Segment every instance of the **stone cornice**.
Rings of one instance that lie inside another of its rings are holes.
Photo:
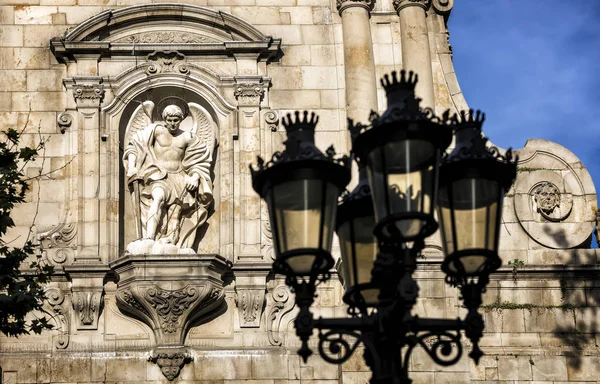
[[[179,52],[187,57],[200,56],[216,56],[231,57],[236,54],[247,53],[255,53],[260,61],[267,61],[276,58],[281,50],[281,40],[268,37],[261,41],[235,41],[215,43],[187,43],[169,44],[169,50]],[[160,43],[120,43],[79,41],[74,43],[61,40],[54,40],[49,43],[51,51],[59,62],[64,63],[74,60],[74,54],[95,53],[102,57],[126,56],[131,57],[133,51],[140,56],[145,56],[165,49],[165,45]]]

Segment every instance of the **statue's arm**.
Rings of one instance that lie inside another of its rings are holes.
[[[143,155],[147,148],[154,139],[153,130],[154,126],[150,125],[149,126],[139,131],[132,135],[124,150],[123,159],[123,164],[125,168],[127,176],[128,177],[135,175],[138,171],[139,164],[138,163],[139,157]]]
[[[212,160],[211,154],[207,147],[195,137],[194,137],[187,147],[186,153],[182,163],[188,176],[194,183],[197,186],[199,195],[207,198],[212,195],[212,181],[210,175],[210,171]]]

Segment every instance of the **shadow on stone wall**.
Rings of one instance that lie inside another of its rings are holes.
[[[598,261],[596,251],[587,247],[562,250],[556,252],[564,252],[567,257],[563,264],[555,266],[560,285],[561,295],[561,305],[554,311],[562,311],[562,314],[556,314],[557,319],[564,316],[564,321],[556,321],[556,327],[553,331],[555,337],[562,342],[561,347],[568,347],[570,351],[566,352],[567,362],[570,370],[580,371],[585,370],[599,370],[600,366],[594,368],[587,366],[593,360],[586,360],[585,355],[592,355],[597,357],[600,347],[597,336],[599,328],[598,319],[600,303],[600,274],[597,268]],[[559,243],[566,243],[567,235],[563,230],[552,234]],[[597,360],[595,365],[600,365]],[[589,244],[588,240],[583,244]]]

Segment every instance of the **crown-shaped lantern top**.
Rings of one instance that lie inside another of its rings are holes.
[[[454,129],[458,132],[467,129],[472,129],[477,131],[481,131],[483,123],[485,120],[485,114],[479,110],[474,111],[472,108],[468,111],[463,110],[458,114],[454,115],[452,119],[454,124]]]
[[[350,158],[347,156],[338,157],[332,145],[323,153],[316,147],[314,135],[319,118],[314,112],[303,111],[303,112],[296,111],[293,115],[289,113],[282,118],[282,124],[286,130],[287,134],[287,139],[284,143],[285,147],[284,151],[274,153],[270,161],[266,161],[259,156],[257,159],[257,168],[250,165],[251,173],[253,177],[278,164],[296,161],[315,160],[321,160],[338,164],[348,168],[350,167]]]
[[[415,87],[418,81],[418,75],[411,71],[407,73],[404,69],[399,72],[393,71],[391,75],[385,74],[381,81],[381,83],[386,92],[388,104],[388,108],[395,108],[404,109],[411,112],[418,112],[419,104],[421,100],[415,97]]]
[[[314,112],[309,113],[308,111],[303,111],[302,115],[298,110],[294,112],[295,120],[290,113],[282,118],[282,124],[286,130],[288,138],[288,140],[293,139],[314,143],[314,134],[319,118]]]

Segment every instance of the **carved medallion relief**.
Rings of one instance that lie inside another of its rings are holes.
[[[520,158],[517,177],[514,187],[514,213],[521,226],[530,237],[542,246],[559,249],[576,247],[588,240],[594,227],[596,198],[594,187],[588,172],[581,168],[579,160],[571,153],[558,144],[540,140],[529,140],[525,148],[518,151]]]

